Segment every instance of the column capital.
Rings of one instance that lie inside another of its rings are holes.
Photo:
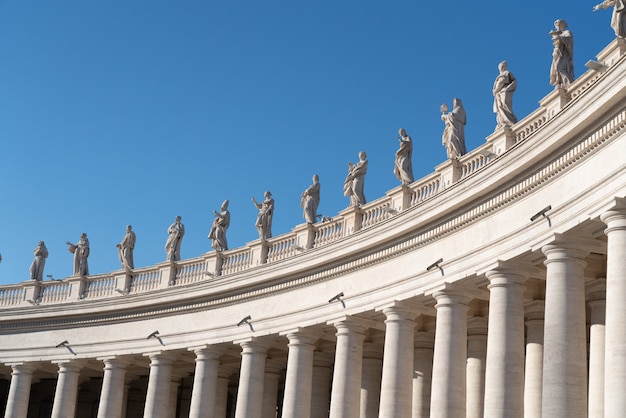
[[[104,357],[98,357],[97,360],[103,361],[105,366],[105,370],[108,369],[124,369],[131,363],[131,359],[117,356],[106,356]]]
[[[219,360],[224,354],[224,349],[220,348],[209,345],[204,345],[200,346],[190,347],[189,346],[188,351],[193,351],[196,355],[196,361],[209,360]]]
[[[384,330],[384,324],[378,322],[373,320],[361,318],[347,315],[340,318],[335,319],[327,321],[327,324],[335,327],[339,331],[350,331],[363,334],[367,329],[372,328]]]
[[[235,344],[239,344],[242,348],[242,354],[256,354],[254,353],[262,354],[266,354],[269,348],[270,348],[270,344],[257,337],[252,337],[244,340],[234,341]]]
[[[606,224],[608,228],[605,231],[606,235],[613,230],[621,229],[622,230],[626,229],[626,199],[620,198],[616,198],[613,207],[600,215],[601,221]]]
[[[462,290],[453,288],[450,288],[435,292],[433,295],[437,302],[435,306],[436,310],[437,309],[444,306],[456,305],[455,304],[468,306],[469,302],[473,299],[471,295],[467,295],[467,293]]]
[[[506,263],[500,263],[497,267],[486,272],[485,275],[490,282],[487,289],[490,289],[495,286],[502,286],[518,284],[523,285],[524,283],[532,273],[534,266],[525,266],[520,264]]]
[[[384,313],[388,319],[392,319],[392,317],[398,317],[394,319],[404,319],[415,320],[420,315],[436,316],[436,312],[434,308],[422,305],[416,302],[408,300],[400,301],[393,301],[379,306],[375,308],[375,311]]]
[[[60,361],[52,361],[53,364],[57,364],[59,368],[59,372],[64,371],[62,372],[68,371],[73,372],[77,372],[81,370],[84,365],[82,361],[68,360],[62,360]]]
[[[36,365],[32,363],[23,362],[19,362],[17,363],[8,363],[4,364],[12,368],[12,374],[31,374],[37,369]]]
[[[143,355],[150,358],[151,364],[158,365],[164,365],[171,364],[175,361],[176,357],[174,354],[168,352],[160,351],[155,352],[145,353]]]
[[[561,261],[567,259],[576,259],[582,262],[587,255],[593,250],[600,252],[604,249],[605,245],[601,241],[593,239],[587,239],[568,236],[557,233],[552,238],[551,242],[541,247],[542,251],[547,258],[544,264],[547,264],[553,261]]]
[[[308,331],[308,330],[299,327],[294,329],[286,331],[280,332],[279,335],[288,337],[289,343],[290,346],[294,344],[306,344],[313,345],[317,342],[319,338],[317,333]]]

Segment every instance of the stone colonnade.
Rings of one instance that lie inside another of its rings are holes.
[[[188,417],[223,418],[304,418],[533,417],[623,417],[626,403],[626,210],[613,210],[600,217],[606,225],[606,278],[585,278],[586,256],[603,245],[598,241],[560,235],[541,248],[545,261],[545,299],[525,299],[529,272],[515,263],[502,263],[486,273],[487,291],[453,284],[433,294],[434,307],[424,307],[411,300],[391,303],[376,309],[384,318],[384,323],[355,315],[328,321],[335,331],[334,344],[322,344],[319,330],[299,328],[283,332],[285,358],[280,362],[268,355],[277,342],[266,336],[232,342],[241,348],[240,363],[234,367],[224,362],[225,350],[221,345],[188,348],[195,358]],[[180,415],[180,394],[174,365],[176,354],[166,350],[145,354],[150,364],[143,415],[155,418],[173,418]],[[110,418],[127,417],[128,381],[125,374],[130,362],[121,355],[99,358],[102,363],[102,386],[96,416]],[[52,411],[52,417],[74,417],[80,394],[81,361],[60,361]],[[36,364],[13,363],[4,417],[27,418]],[[482,292],[488,302],[488,315],[469,315],[470,304]],[[377,329],[379,339],[372,337],[371,329]]]

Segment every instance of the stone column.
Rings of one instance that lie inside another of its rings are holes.
[[[330,418],[359,418],[360,410],[360,397],[362,370],[362,362],[364,335],[365,327],[355,318],[349,317],[333,324],[337,330],[337,337],[330,408]]]
[[[483,418],[484,413],[485,393],[485,375],[486,363],[487,341],[488,319],[481,317],[473,317],[468,320],[468,351],[466,375],[467,386],[466,415],[467,418]]]
[[[104,372],[97,418],[121,418],[124,407],[125,389],[125,380],[127,360],[114,357],[106,357],[101,359],[104,363]]]
[[[544,300],[534,300],[526,304],[526,354],[525,375],[524,398],[524,418],[534,418],[541,417],[542,401],[543,358],[543,341],[544,319]]]
[[[215,403],[214,418],[226,418],[228,399],[228,389],[230,381],[230,378],[234,371],[230,366],[226,366],[222,365],[219,369],[217,382]]]
[[[431,398],[431,418],[466,417],[466,372],[467,350],[467,318],[468,304],[471,298],[464,294],[464,292],[447,289],[433,294],[437,302],[436,307],[436,327],[433,360],[433,372]]]
[[[213,418],[216,400],[218,374],[221,352],[213,348],[206,346],[191,349],[196,353],[195,365],[189,417],[192,418]]]
[[[401,304],[381,309],[386,316],[385,324],[386,328],[385,337],[379,418],[410,418],[412,409],[412,390],[414,346],[415,319],[418,315],[417,311]]]
[[[588,302],[590,310],[589,345],[589,383],[588,418],[604,418],[604,387],[605,365],[605,299],[606,279],[596,279],[587,286]]]
[[[235,413],[235,418],[261,418],[263,403],[263,388],[266,354],[268,347],[254,338],[240,343],[243,349],[240,374]]]
[[[379,412],[381,389],[381,383],[383,364],[383,348],[381,344],[365,341],[362,368],[361,392],[360,399],[360,418],[377,418]]]
[[[76,409],[78,390],[80,365],[76,364],[69,362],[59,362],[58,378],[55,393],[51,418],[63,418],[74,417]]]
[[[490,292],[485,383],[485,406],[484,414],[485,418],[506,416],[512,418],[523,418],[524,408],[523,402],[524,396],[524,357],[525,353],[524,340],[524,309],[523,294],[525,290],[524,283],[527,277],[512,269],[500,268],[486,273],[490,283],[488,287]]]
[[[434,337],[432,332],[419,331],[415,333],[414,346],[414,364],[412,410],[412,418],[430,418],[430,405],[432,377],[433,359]]]
[[[173,358],[163,353],[148,354],[151,361],[150,365],[150,369],[146,399],[144,410],[144,416],[154,418],[167,418],[170,398],[170,385],[172,374],[172,370]]]
[[[329,418],[330,402],[330,394],[333,360],[331,354],[323,352],[314,352],[313,376],[311,410],[311,418]]]
[[[589,252],[580,245],[559,235],[554,243],[544,246],[542,250],[546,256],[545,264],[547,268],[546,281],[544,336],[544,354],[542,400],[542,414],[543,418],[562,417],[574,418],[587,416],[587,378],[586,315],[584,277],[585,258]]]
[[[605,400],[604,410],[606,418],[613,418],[622,417],[626,408],[626,397],[623,390],[626,386],[626,251],[626,203],[623,199],[619,199],[617,209],[605,213],[600,217],[607,226],[605,233],[608,239],[607,250],[606,305],[605,346]]]
[[[12,369],[10,387],[4,417],[7,418],[26,418],[27,416],[33,373],[35,370],[35,366],[27,363],[11,364]]]
[[[287,367],[285,379],[285,386],[282,410],[282,417],[287,418],[309,418],[311,407],[311,394],[313,363],[313,355],[315,348],[316,337],[309,335],[305,332],[299,330],[285,334],[289,340],[288,348],[289,348]]]
[[[262,414],[262,418],[276,418],[277,414],[279,384],[284,365],[281,368],[276,361],[266,360],[264,376],[263,408]]]
[[[180,380],[177,376],[170,381],[170,390],[168,407],[167,416],[169,418],[176,418],[178,396],[180,384]]]

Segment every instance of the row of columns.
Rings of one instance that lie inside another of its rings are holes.
[[[486,273],[489,284],[489,317],[467,320],[470,297],[466,290],[453,287],[435,293],[436,325],[433,345],[432,334],[415,330],[419,309],[407,303],[396,303],[381,309],[386,318],[383,357],[372,353],[364,341],[368,323],[353,316],[332,322],[337,332],[330,400],[327,389],[330,383],[330,361],[315,355],[317,336],[301,329],[283,333],[289,340],[282,414],[283,418],[341,418],[494,417],[621,417],[626,408],[626,318],[626,210],[607,212],[601,219],[606,223],[607,247],[606,302],[600,298],[591,301],[590,357],[589,378],[587,374],[585,258],[598,242],[577,240],[561,236],[541,249],[545,255],[546,277],[545,300],[524,305],[525,275],[521,269],[506,265]],[[252,338],[239,343],[242,349],[235,418],[265,418],[276,414],[279,373],[266,366],[268,346],[260,339]],[[195,349],[196,367],[192,393],[190,417],[224,417],[225,410],[216,399],[225,398],[219,370],[221,351],[207,345]],[[144,416],[168,418],[173,358],[164,353],[150,354],[150,373]],[[104,376],[98,418],[123,417],[125,365],[122,359],[104,358]],[[52,417],[73,417],[78,387],[79,365],[61,361]],[[14,364],[5,417],[26,418],[33,367],[27,364]]]

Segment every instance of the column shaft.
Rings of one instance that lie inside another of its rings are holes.
[[[605,366],[605,300],[594,300],[589,303],[590,311],[589,348],[589,409],[588,418],[604,418],[604,388]]]
[[[314,352],[313,382],[311,408],[311,418],[329,418],[330,402],[330,397],[332,370],[332,359],[329,353],[318,352]]]
[[[35,369],[34,365],[26,364],[16,364],[11,366],[12,368],[11,380],[5,413],[5,418],[26,418],[27,416],[33,373]]]
[[[189,418],[213,418],[214,414],[217,386],[220,352],[208,347],[194,349],[196,356],[196,363],[192,391]]]
[[[623,417],[626,406],[626,397],[623,390],[626,386],[626,308],[626,247],[626,211],[623,207],[606,213],[601,216],[602,221],[608,226],[605,232],[608,238],[607,251],[606,302],[605,349],[605,406],[605,417],[610,418]]]
[[[74,417],[76,409],[79,379],[79,374],[80,366],[69,363],[59,363],[58,378],[56,388],[51,418],[70,418]]]
[[[487,277],[490,281],[489,288],[490,292],[485,383],[485,403],[484,418],[507,416],[511,418],[523,418],[524,380],[524,357],[525,353],[524,340],[524,309],[523,298],[525,277],[514,272],[503,269],[487,272]]]
[[[104,358],[104,373],[97,418],[121,418],[124,406],[123,402],[125,397],[125,378],[127,362],[119,359],[111,358]]]
[[[586,320],[584,273],[586,252],[577,245],[563,240],[546,246],[542,249],[547,258],[545,264],[547,268],[546,281],[544,336],[544,354],[542,398],[542,414],[543,418],[565,417],[569,418],[586,417],[587,411],[587,365]]]
[[[263,405],[262,418],[276,418],[277,412],[277,406],[279,387],[281,372],[278,368],[272,367],[268,367],[266,363],[266,367],[264,375],[264,384]]]
[[[331,395],[330,412],[330,418],[359,418],[360,410],[360,397],[362,370],[362,362],[364,333],[365,329],[358,324],[350,319],[334,324],[337,330],[337,337],[335,357],[335,363]]]
[[[360,418],[377,418],[379,413],[381,389],[381,383],[383,364],[382,345],[368,342],[364,343],[364,351],[362,367],[361,392],[360,399]]]
[[[149,356],[151,360],[146,399],[144,410],[144,416],[154,418],[167,418],[170,399],[170,387],[172,371],[172,366],[173,360],[165,354],[153,354]]]
[[[413,386],[412,409],[412,418],[430,418],[430,405],[432,381],[434,335],[429,332],[420,331],[416,333],[414,344],[414,367]]]
[[[485,378],[486,360],[488,319],[481,317],[473,317],[468,322],[468,343],[467,374],[467,389],[466,418],[483,418],[484,413],[485,393]]]
[[[412,393],[414,336],[416,312],[410,309],[399,306],[394,306],[383,309],[386,318],[385,323],[386,327],[383,360],[383,366],[381,388],[381,395],[379,411],[379,418],[410,418],[412,410]]]
[[[470,298],[459,292],[447,291],[437,292],[434,296],[438,302],[435,306],[437,311],[434,353],[433,358],[433,371],[431,401],[431,418],[466,417],[466,372],[467,350],[467,311]]]
[[[263,403],[263,387],[266,355],[267,347],[259,342],[254,340],[241,343],[243,349],[242,356],[240,375],[235,414],[235,418],[261,418]]]
[[[528,303],[526,307],[526,315],[527,319],[526,324],[526,357],[525,372],[524,395],[524,418],[536,418],[541,416],[542,402],[543,354],[544,308],[544,302],[541,300],[535,300]]]
[[[316,338],[309,336],[302,332],[295,332],[286,334],[289,340],[289,348],[282,413],[283,418],[309,418],[311,409],[311,390],[313,366],[313,354],[315,347]]]

